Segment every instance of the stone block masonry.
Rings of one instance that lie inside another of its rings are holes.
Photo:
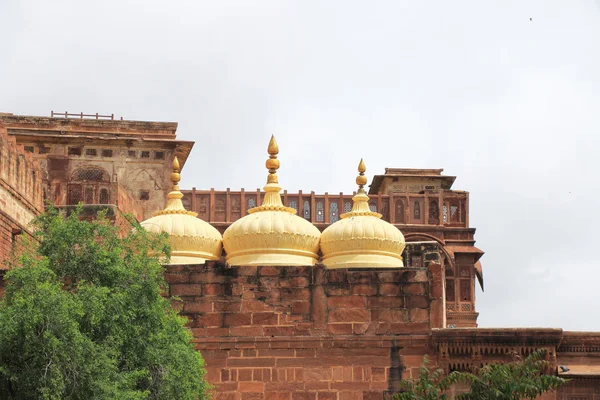
[[[441,317],[429,309],[442,309],[440,290],[436,298],[432,285],[442,285],[441,281],[436,283],[434,271],[441,268],[437,263],[425,268],[408,268],[393,270],[356,269],[328,270],[319,265],[312,267],[229,267],[218,262],[209,262],[200,266],[168,266],[166,275],[171,295],[181,298],[174,303],[188,319],[198,348],[206,361],[208,381],[216,388],[215,399],[379,399],[398,388],[400,379],[416,376],[424,354],[433,354],[430,344],[430,327],[442,327]]]
[[[4,287],[3,274],[6,267],[6,262],[14,251],[21,251],[26,238],[31,239],[30,224],[34,217],[43,211],[40,164],[30,154],[26,152],[23,146],[17,144],[14,138],[8,136],[6,129],[0,121],[0,296]]]

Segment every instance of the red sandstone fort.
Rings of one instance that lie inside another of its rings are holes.
[[[366,193],[364,167],[357,178],[358,192],[343,194],[282,191],[276,173],[279,166],[275,141],[269,145],[268,182],[264,191],[179,189],[178,182],[194,142],[176,140],[177,123],[117,120],[106,116],[63,113],[45,117],[21,116],[0,112],[0,260],[4,260],[31,234],[29,222],[44,209],[44,201],[66,208],[82,202],[90,215],[107,208],[109,217],[127,226],[122,214],[131,213],[149,230],[168,230],[173,241],[173,260],[165,267],[171,295],[181,297],[181,313],[187,317],[198,349],[206,360],[208,381],[216,388],[215,399],[383,399],[396,392],[402,379],[415,378],[425,355],[446,371],[463,370],[493,362],[504,362],[544,347],[556,373],[571,379],[568,385],[544,399],[600,400],[600,333],[569,332],[558,329],[520,328],[478,329],[474,285],[483,285],[482,251],[475,246],[475,229],[469,225],[469,192],[453,188],[455,177],[442,174],[442,169],[408,169],[386,168],[384,174],[374,176]],[[358,220],[362,234],[356,235]]]

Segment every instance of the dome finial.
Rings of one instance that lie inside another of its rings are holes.
[[[269,175],[267,180],[267,184],[272,183],[278,184],[278,178],[276,173],[280,166],[280,162],[277,158],[279,151],[278,145],[275,139],[274,135],[272,135],[268,146],[268,150],[269,158],[266,162],[266,166],[269,171]]]
[[[356,183],[359,187],[357,193],[352,197],[353,205],[351,211],[340,215],[341,219],[332,224],[321,233],[320,243],[323,263],[328,269],[335,268],[398,268],[403,266],[402,253],[405,246],[405,240],[401,232],[391,224],[381,219],[382,215],[370,209],[368,196],[363,187],[367,184],[366,167],[362,158],[358,166],[359,175],[355,178]]]
[[[343,219],[352,216],[363,215],[374,216],[381,219],[381,214],[376,212],[372,212],[369,208],[369,198],[364,188],[367,183],[367,177],[365,176],[366,168],[365,164],[362,158],[359,163],[358,168],[359,175],[357,176],[355,181],[359,188],[355,196],[353,196],[353,206],[351,212],[346,213],[339,216]]]
[[[222,249],[222,236],[213,226],[197,218],[197,213],[185,210],[182,201],[183,194],[179,190],[178,184],[180,180],[180,166],[178,158],[174,157],[170,179],[173,187],[167,196],[167,203],[165,209],[155,212],[151,218],[142,222],[141,226],[150,232],[157,233],[165,232],[169,234],[169,240],[172,250],[169,264],[200,264],[210,260],[217,260],[221,257]]]
[[[180,214],[186,214],[196,216],[197,213],[185,210],[185,209],[181,200],[183,197],[178,185],[180,181],[181,177],[180,172],[180,166],[178,158],[175,155],[172,165],[172,172],[170,175],[170,179],[172,183],[172,187],[171,191],[167,194],[167,204],[164,210],[158,211],[153,214],[155,216],[160,215],[177,213]]]
[[[367,182],[367,178],[364,174],[366,171],[366,167],[362,158],[361,159],[358,166],[359,177],[358,175],[356,179],[356,184],[359,185],[359,192],[364,192],[364,186]]]
[[[224,233],[223,242],[226,253],[226,259],[230,266],[241,266],[245,265],[256,266],[312,266],[318,261],[318,246],[320,231],[307,220],[296,215],[296,209],[284,206],[280,195],[281,187],[278,181],[277,171],[281,165],[277,157],[279,150],[275,137],[271,136],[267,150],[270,157],[266,160],[266,167],[269,172],[267,183],[264,187],[264,197],[261,205],[247,210],[249,214],[237,220],[228,227]]]
[[[293,208],[287,207],[283,205],[280,194],[281,187],[278,181],[277,171],[280,167],[280,163],[277,157],[279,150],[277,143],[273,135],[272,134],[268,147],[269,159],[266,160],[266,167],[269,172],[267,179],[267,184],[262,188],[266,191],[263,201],[261,205],[247,210],[250,214],[255,212],[272,210],[284,211],[295,214],[296,210]]]
[[[178,184],[180,180],[180,166],[177,155],[176,157],[175,155],[172,165],[172,169],[173,171],[170,176],[170,179],[173,185],[173,190],[175,190],[175,187],[179,185]]]

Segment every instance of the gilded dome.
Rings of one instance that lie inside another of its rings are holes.
[[[170,264],[201,264],[208,260],[215,260],[221,258],[222,248],[222,237],[218,230],[206,222],[197,218],[197,213],[188,211],[184,208],[181,199],[183,195],[180,191],[178,185],[180,178],[178,160],[176,156],[173,162],[173,172],[170,177],[173,184],[172,190],[168,195],[168,201],[165,209],[154,213],[152,217],[142,222],[141,226],[150,232],[157,233],[165,232],[169,234],[169,240],[171,244],[171,255]]]
[[[266,163],[269,173],[265,190],[265,195],[262,205],[248,210],[249,214],[231,224],[224,234],[223,239],[227,262],[233,266],[294,266],[313,265],[317,262],[318,256],[320,232],[316,227],[306,220],[296,215],[296,210],[283,205],[279,193],[281,189],[276,172],[280,165],[277,156],[279,149],[273,136],[268,146],[269,158]]]
[[[404,236],[395,226],[381,219],[381,214],[370,211],[368,203],[369,198],[364,189],[367,180],[363,173],[367,170],[362,159],[358,168],[360,175],[355,179],[360,188],[353,198],[353,207],[351,211],[341,215],[341,219],[325,229],[321,236],[322,263],[328,268],[394,268],[403,267],[402,252],[405,246]]]

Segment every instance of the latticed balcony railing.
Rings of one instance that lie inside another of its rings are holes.
[[[382,195],[370,195],[369,205],[371,210],[381,213],[384,220],[396,224],[434,225],[468,227],[468,193],[449,191],[426,191],[421,193],[394,193]],[[183,201],[186,209],[198,212],[198,217],[212,224],[228,224],[247,214],[247,210],[261,204],[264,193],[259,190],[250,192],[245,190],[235,191],[196,190],[183,190],[184,196]],[[296,193],[288,193],[284,191],[281,196],[284,204],[297,210],[298,215],[317,225],[325,225],[336,222],[342,214],[351,210],[353,194],[315,194],[314,192],[304,193],[300,191]]]

